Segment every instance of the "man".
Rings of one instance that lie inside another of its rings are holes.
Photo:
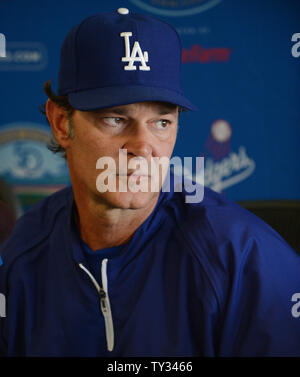
[[[194,106],[183,96],[180,85],[181,48],[178,36],[174,29],[165,23],[148,16],[132,14],[126,9],[122,8],[115,12],[92,16],[70,31],[62,45],[58,97],[53,93],[48,82],[45,87],[49,98],[45,110],[55,138],[54,150],[64,152],[68,163],[72,185],[41,202],[18,221],[13,234],[1,249],[0,292],[6,300],[6,310],[0,321],[0,348],[3,355],[16,356],[300,356],[300,324],[298,298],[300,290],[300,257],[265,223],[217,193],[205,188],[203,200],[196,203],[186,203],[187,191],[174,188],[173,176],[157,166],[157,159],[171,157],[176,139],[180,109],[195,110]],[[171,178],[170,190],[161,190],[162,183]]]

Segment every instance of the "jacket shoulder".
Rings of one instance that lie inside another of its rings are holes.
[[[16,223],[13,231],[9,238],[0,246],[0,254],[4,264],[4,259],[7,264],[12,261],[27,250],[32,248],[41,242],[49,236],[55,224],[57,217],[61,215],[67,208],[71,208],[73,197],[72,187],[70,186],[59,191],[40,201],[21,217]]]
[[[268,235],[284,242],[279,234],[261,219],[238,204],[223,195],[212,190],[204,186],[203,191],[204,191],[203,200],[197,203],[187,203],[186,200],[188,194],[184,191],[174,194],[168,203],[175,211],[177,223],[188,238],[200,236],[203,239],[211,239],[211,243],[219,244],[228,241],[238,242],[238,238],[242,244],[245,239],[245,235],[249,236],[262,237]]]
[[[296,280],[300,264],[300,258],[275,230],[258,217],[223,195],[215,192],[205,187],[203,200],[198,203],[185,203],[185,192],[174,194],[168,202],[169,208],[169,215],[177,222],[176,233],[185,246],[184,250],[192,255],[196,263],[200,264],[205,274],[213,287],[218,300],[224,304],[224,293],[234,279],[242,276],[247,269],[253,270],[257,279],[266,281],[268,277],[282,274],[282,270],[289,274],[291,284]]]

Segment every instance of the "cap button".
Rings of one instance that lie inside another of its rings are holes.
[[[120,8],[116,11],[120,14],[123,15],[127,15],[129,12],[130,11],[126,8]]]

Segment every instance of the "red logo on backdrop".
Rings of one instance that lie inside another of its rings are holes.
[[[200,63],[221,62],[225,62],[229,61],[231,54],[233,50],[228,48],[205,48],[198,44],[194,44],[190,49],[183,49],[182,54],[182,63],[192,63],[196,62]]]

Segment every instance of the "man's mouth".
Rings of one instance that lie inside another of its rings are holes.
[[[152,176],[147,173],[142,172],[138,171],[133,171],[131,172],[130,172],[126,174],[118,173],[117,176],[121,176],[134,177],[148,177]]]

